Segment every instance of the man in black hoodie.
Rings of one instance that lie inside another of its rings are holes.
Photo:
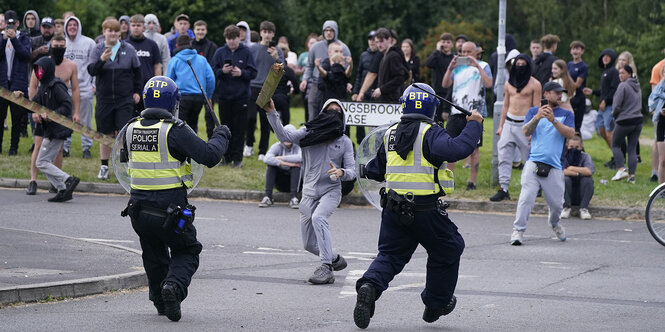
[[[551,34],[547,34],[541,38],[541,43],[544,49],[542,53],[538,55],[534,62],[534,66],[532,75],[543,85],[548,82],[551,76],[552,67],[552,63],[558,59],[557,57],[553,55],[557,49],[558,43],[560,40],[558,36]]]
[[[65,139],[71,135],[72,130],[54,122],[47,121],[46,117],[42,118],[37,114],[33,114],[33,120],[43,125],[44,131],[42,144],[37,159],[36,165],[58,191],[56,195],[47,201],[52,202],[64,202],[72,199],[72,193],[80,181],[77,177],[71,176],[57,167],[53,163],[63,146]],[[71,119],[72,115],[72,100],[68,92],[67,86],[60,79],[55,77],[55,61],[49,57],[42,57],[35,64],[33,69],[36,77],[41,83],[33,101]]]
[[[132,45],[135,49],[140,63],[141,79],[141,86],[145,86],[148,80],[154,76],[161,76],[163,72],[161,55],[158,44],[154,41],[145,37],[144,33],[145,29],[145,17],[140,14],[135,14],[129,20],[129,33],[128,37],[125,41]],[[139,102],[134,105],[134,111],[133,116],[138,116],[144,109],[142,96],[139,94],[141,98]]]
[[[618,70],[615,67],[615,62],[617,57],[616,52],[612,49],[606,49],[602,51],[598,61],[598,65],[603,71],[600,82],[601,88],[597,89],[584,88],[582,92],[586,95],[595,95],[600,97],[601,101],[599,107],[598,119],[596,122],[600,135],[606,142],[611,150],[611,144],[614,127],[614,121],[612,115],[612,105],[615,92],[620,82]],[[614,157],[605,165],[614,169]]]

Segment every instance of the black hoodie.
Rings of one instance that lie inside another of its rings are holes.
[[[601,100],[605,101],[605,105],[609,106],[613,104],[613,97],[620,82],[618,70],[615,67],[615,62],[617,58],[616,52],[612,49],[604,49],[598,59],[598,65],[603,71],[601,78],[601,89],[592,91],[594,95],[600,96]],[[612,58],[610,62],[606,67],[603,63],[602,59],[604,55],[608,55]]]
[[[38,66],[45,70],[36,94],[32,100],[37,103],[53,111],[71,119],[72,117],[72,100],[65,83],[55,76],[55,61],[49,57],[42,57],[35,62],[35,67]],[[72,134],[72,130],[54,122],[48,121],[41,121],[44,128],[44,137],[51,139],[65,139]]]
[[[549,81],[551,77],[552,65],[558,58],[552,54],[548,52],[543,52],[537,56],[534,62],[533,70],[532,75],[540,82],[542,86]]]

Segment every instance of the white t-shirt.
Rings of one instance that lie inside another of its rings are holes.
[[[475,109],[482,113],[485,106],[485,102],[483,94],[483,85],[480,73],[476,68],[468,65],[460,65],[453,69],[451,77],[453,81],[452,102],[468,110]],[[491,71],[488,64],[483,61],[477,61],[489,77],[492,77]],[[459,110],[452,108],[451,110],[451,114],[462,114]]]
[[[287,59],[286,57],[287,64],[292,64],[297,66],[298,65],[298,61],[297,56],[295,52],[289,51],[288,54]]]

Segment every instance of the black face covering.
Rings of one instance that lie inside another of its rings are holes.
[[[320,113],[313,119],[305,123],[307,130],[307,134],[304,138],[300,140],[300,146],[303,147],[314,145],[330,141],[342,136],[344,133],[344,123],[343,114],[334,110],[326,109]]]
[[[581,159],[582,155],[582,151],[580,149],[574,148],[569,148],[566,155],[566,159],[569,166],[580,166]]]
[[[49,52],[51,57],[54,61],[56,65],[60,65],[62,63],[66,49],[66,47],[50,47],[50,48]]]
[[[531,70],[530,61],[525,54],[520,54],[515,58],[512,66],[510,71],[509,84],[516,88],[518,93],[528,84],[531,76]],[[523,59],[526,61],[526,65],[520,66],[516,65],[519,59]]]

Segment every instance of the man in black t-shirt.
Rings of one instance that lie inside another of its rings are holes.
[[[134,47],[139,60],[141,72],[141,86],[144,86],[147,81],[154,76],[161,76],[163,72],[159,47],[156,42],[144,36],[145,26],[145,19],[143,15],[139,14],[130,17],[130,33],[126,41]],[[141,100],[136,104],[134,106],[134,112],[133,116],[138,116],[140,112],[144,109],[142,95]]]

